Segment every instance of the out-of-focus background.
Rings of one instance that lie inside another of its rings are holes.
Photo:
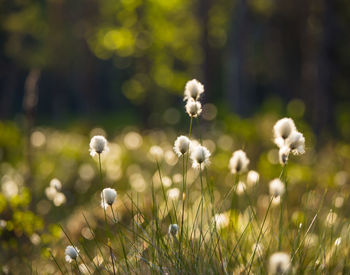
[[[206,101],[245,117],[258,112],[269,99],[268,108],[278,110],[292,99],[303,100],[294,102],[291,107],[302,113],[317,133],[337,135],[350,138],[349,89],[350,54],[349,49],[350,2],[343,0],[288,1],[260,0],[201,0],[195,1],[173,0],[168,1],[156,0],[145,1],[137,0],[77,0],[73,2],[61,0],[40,1],[24,0],[2,0],[0,16],[0,118],[5,119],[15,119],[26,110],[35,113],[35,121],[40,124],[54,125],[74,119],[100,122],[101,118],[113,120],[116,127],[129,122],[152,126],[160,126],[167,122],[167,116],[175,121],[178,116],[168,107],[181,106],[181,95],[186,81],[196,77],[206,85]]]
[[[57,248],[54,252],[60,260],[66,243],[58,224],[63,224],[73,237],[91,239],[81,214],[85,211],[94,228],[96,217],[102,218],[99,203],[100,185],[95,161],[89,156],[88,143],[92,134],[104,134],[110,142],[111,151],[104,163],[106,185],[116,188],[121,197],[129,190],[147,200],[152,179],[157,182],[156,170],[148,152],[151,145],[161,145],[164,151],[164,176],[169,188],[179,188],[179,167],[171,147],[177,135],[187,133],[189,121],[184,111],[183,92],[186,81],[196,78],[205,85],[201,123],[203,141],[213,154],[211,174],[216,180],[217,200],[233,181],[228,175],[227,163],[233,151],[244,147],[251,161],[250,168],[260,171],[262,184],[257,190],[257,202],[266,191],[268,181],[279,175],[278,152],[272,141],[272,128],[277,119],[288,115],[294,119],[298,128],[306,136],[306,155],[291,160],[290,210],[310,202],[310,197],[320,198],[325,188],[330,190],[326,201],[340,217],[350,211],[348,183],[350,166],[350,2],[346,0],[233,0],[73,0],[0,0],[0,176],[1,180],[0,211],[1,271],[14,274],[16,264],[41,266],[51,275],[56,267],[49,259],[47,248]],[[294,215],[296,225],[309,214],[298,209]],[[200,134],[198,125],[194,124],[193,135],[198,138]]]

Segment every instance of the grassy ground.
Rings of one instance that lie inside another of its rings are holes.
[[[1,177],[2,191],[0,195],[2,270],[6,274],[119,274],[123,273],[142,274],[311,274],[346,274],[350,272],[347,258],[349,247],[348,199],[349,143],[330,141],[315,149],[315,137],[301,119],[295,119],[296,126],[305,135],[305,154],[295,156],[291,154],[285,166],[279,163],[278,148],[273,142],[273,125],[280,117],[266,113],[247,120],[241,120],[233,116],[188,119],[188,130],[180,132],[173,128],[142,130],[128,127],[109,139],[109,151],[93,157],[89,156],[89,138],[97,134],[107,135],[101,128],[93,129],[90,134],[58,131],[51,128],[36,128],[27,140],[14,124],[2,123]],[[211,153],[208,165],[201,164],[201,169],[192,168],[192,158],[188,152],[178,157],[173,150],[173,143],[178,135],[186,135],[206,147]],[[250,160],[248,170],[232,174],[228,167],[232,152],[243,148]],[[115,202],[104,210],[100,206],[102,188],[113,187],[118,193]],[[269,190],[269,183],[277,177],[281,180],[285,191],[274,197]],[[64,250],[70,244],[80,250],[78,257],[69,264],[65,259]],[[259,181],[253,182],[247,178],[250,170],[259,172]],[[50,181],[55,177],[63,186],[53,189],[49,189]]]

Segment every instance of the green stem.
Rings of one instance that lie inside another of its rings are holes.
[[[104,188],[103,185],[103,179],[102,170],[101,159],[101,155],[100,153],[98,154],[99,158],[99,166],[100,178],[102,190],[102,197],[103,205],[104,215],[106,231],[107,233],[107,224],[106,211],[104,205],[105,207],[105,202],[103,188]]]
[[[185,203],[185,199],[187,199],[186,194],[187,196],[186,191],[185,172],[185,157],[183,154],[182,159],[183,180],[182,193],[182,209],[181,226],[181,231],[180,240],[179,251],[182,244],[183,238],[183,225],[184,217]]]
[[[252,265],[254,261],[254,259],[258,245],[259,245],[260,237],[261,239],[263,229],[269,212],[274,197],[272,196],[270,200],[269,204],[264,217],[262,225],[260,228],[259,234],[258,237],[253,253],[249,267],[248,272],[247,274],[249,275],[251,270]]]
[[[201,227],[200,231],[203,237],[203,212],[204,196],[203,184],[202,177],[202,168],[201,163],[199,167],[200,172],[200,176],[201,192],[201,202],[202,200],[201,207],[201,218],[200,227]]]
[[[78,264],[76,259],[73,261],[75,261],[77,269],[79,274],[81,274]]]

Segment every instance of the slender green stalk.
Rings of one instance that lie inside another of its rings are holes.
[[[49,252],[51,256],[58,268],[62,274],[63,275],[64,275],[64,274],[61,268],[56,259],[50,249]]]
[[[249,275],[251,270],[252,265],[254,261],[254,259],[259,242],[261,238],[263,229],[271,206],[273,200],[273,196],[272,196],[269,202],[268,207],[265,214],[262,225],[261,224],[260,230],[256,244],[251,259],[249,267],[248,272],[247,274]]]
[[[158,160],[156,160],[157,168],[161,184],[161,186],[163,197],[165,204],[166,208],[165,210],[168,214],[169,215],[170,223],[172,223],[172,219],[170,211],[168,206],[167,197],[165,192],[164,185],[162,179],[162,177],[160,167]]]
[[[79,274],[81,274],[79,267],[79,266],[76,259],[73,261],[75,261],[76,267],[78,271]]]
[[[288,196],[287,193],[288,193],[287,186],[287,182],[284,176],[284,181],[283,178],[284,174],[287,164],[284,164],[281,171],[279,178],[285,184],[285,188],[286,192],[285,193],[284,198],[280,197],[280,211],[279,222],[279,226],[278,245],[278,250],[280,251],[282,247],[283,228],[283,213],[285,201],[287,201]]]
[[[203,230],[203,212],[204,196],[204,191],[202,177],[202,164],[200,164],[199,169],[200,173],[200,177],[201,193],[201,198],[202,202],[201,207],[201,213],[200,230],[203,240],[201,241],[204,241]]]
[[[112,206],[110,205],[111,210],[113,218],[115,223],[118,221],[115,216],[114,211]]]
[[[112,250],[110,241],[108,239],[108,243],[110,254],[111,259],[112,263],[113,271],[113,275],[117,274],[115,272],[115,268],[114,259],[113,252]],[[114,214],[113,215],[114,217]]]
[[[183,238],[183,224],[184,220],[185,202],[185,198],[187,201],[186,192],[185,174],[185,157],[186,156],[182,155],[182,170],[183,178],[182,195],[182,210],[181,225],[180,240],[179,251],[182,244]]]
[[[104,215],[106,231],[107,233],[107,220],[106,211],[104,205],[105,205],[105,201],[103,189],[104,189],[103,182],[102,168],[101,161],[101,155],[102,154],[98,153],[99,161],[99,166],[100,178],[102,190],[101,190],[103,205]]]

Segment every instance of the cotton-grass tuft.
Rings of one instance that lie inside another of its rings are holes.
[[[117,193],[115,189],[109,188],[104,188],[102,192],[101,193],[101,207],[105,209],[109,206],[112,206],[115,201],[116,197],[117,197]]]
[[[169,227],[168,231],[169,235],[171,235],[175,238],[178,232],[179,227],[178,226],[177,224],[171,224]]]
[[[229,168],[232,174],[240,174],[246,171],[248,167],[250,161],[249,160],[247,157],[245,152],[241,150],[238,150],[234,152],[229,162]]]
[[[198,101],[193,100],[195,99],[190,98],[187,102],[185,106],[186,111],[189,116],[192,117],[198,117],[201,113],[202,111],[202,107],[200,102]]]
[[[283,182],[279,179],[277,178],[273,180],[272,180],[269,185],[269,189],[270,195],[275,196],[273,197],[278,197],[283,195],[285,191],[285,186]]]
[[[191,153],[190,157],[192,161],[192,167],[195,168],[202,168],[207,167],[210,163],[209,157],[211,155],[209,151],[205,146],[200,145],[196,145],[191,148]]]
[[[191,99],[194,99],[196,102],[200,97],[201,95],[204,91],[204,87],[200,82],[195,79],[192,79],[186,83],[184,94],[184,101]]]
[[[278,147],[282,147],[284,144],[286,140],[296,129],[294,122],[291,118],[282,118],[276,122],[273,128],[274,132],[275,142]]]
[[[108,152],[109,150],[107,141],[105,137],[99,135],[93,137],[90,142],[90,154],[92,157],[96,155],[97,154],[101,154],[104,152]]]
[[[305,139],[302,133],[295,131],[290,135],[286,141],[286,145],[290,148],[291,152],[295,155],[304,154],[305,152]]]
[[[289,272],[290,268],[290,263],[291,265],[290,259],[290,255],[286,253],[282,252],[277,252],[270,256],[269,263],[269,274],[274,275],[279,275],[286,274]]]
[[[252,187],[256,185],[259,181],[260,176],[258,172],[253,170],[250,170],[247,175],[247,185],[250,187]]]
[[[70,263],[74,260],[76,260],[79,254],[79,249],[70,245],[66,247],[65,252],[65,260],[69,263]]]
[[[279,160],[280,164],[285,165],[287,163],[290,152],[290,148],[287,146],[282,146],[279,150]]]
[[[174,146],[173,148],[175,152],[178,156],[179,157],[183,155],[187,152],[189,151],[190,141],[186,136],[180,135],[175,141]]]

